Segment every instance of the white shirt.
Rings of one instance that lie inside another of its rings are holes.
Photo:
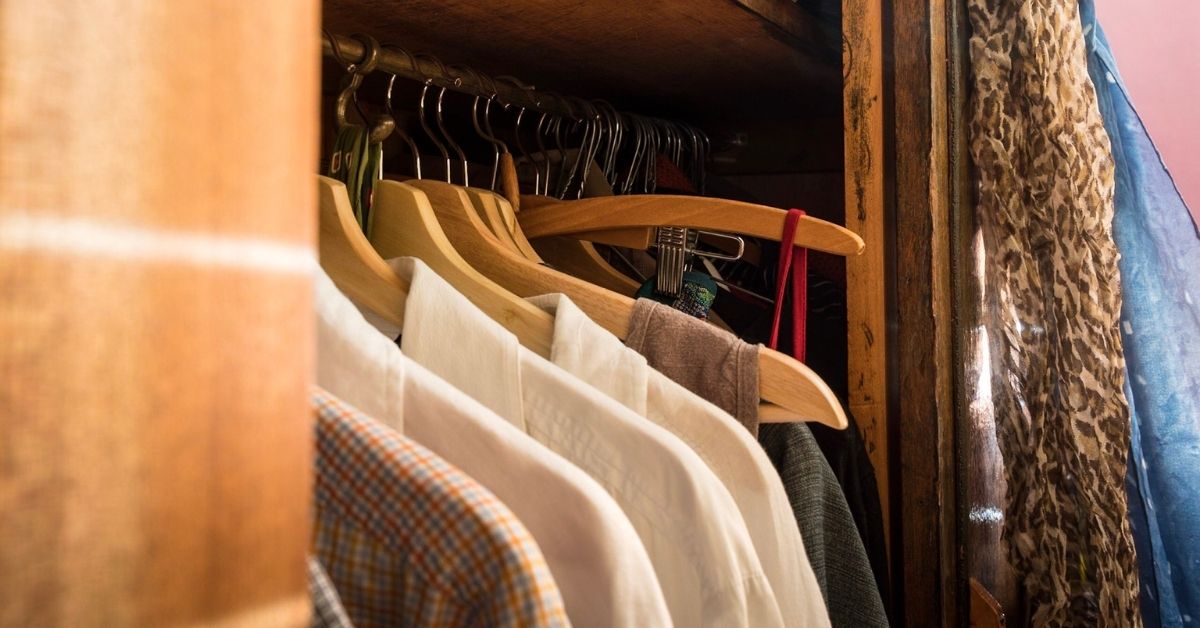
[[[317,279],[318,347],[318,383],[326,390],[427,447],[487,487],[515,513],[537,541],[564,598],[569,618],[575,626],[620,627],[673,625],[652,564],[634,528],[612,497],[595,480],[485,407],[403,355],[397,345],[373,328],[322,272]]]
[[[805,551],[800,531],[781,480],[763,449],[750,433],[732,416],[650,367],[643,356],[623,344],[621,340],[591,320],[566,295],[554,294],[527,299],[555,316],[555,327],[550,360],[591,384],[622,404],[675,434],[693,449],[730,491],[747,525],[751,539],[771,584],[787,626],[830,626],[830,621],[820,588]]]
[[[651,423],[570,374],[520,346],[515,336],[486,316],[418,259],[401,258],[388,261],[394,270],[411,281],[401,342],[404,353],[455,385],[588,473],[610,492],[632,522],[652,560],[674,622],[680,626],[782,626],[782,616],[735,502],[723,484],[691,449],[671,433]],[[531,482],[527,490],[541,490]]]

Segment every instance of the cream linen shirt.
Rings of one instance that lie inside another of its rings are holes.
[[[616,628],[626,626],[669,626],[673,625],[652,564],[637,532],[612,497],[592,478],[485,407],[403,355],[395,343],[372,327],[322,272],[317,278],[318,350],[318,384],[330,392],[404,434],[450,462],[492,491],[518,516],[539,545],[560,590],[572,625]]]
[[[782,626],[782,616],[736,504],[723,484],[689,447],[668,431],[648,421],[572,375],[520,346],[515,336],[481,312],[418,259],[400,258],[388,261],[392,268],[411,281],[401,344],[404,353],[503,416],[591,475],[614,496],[637,530],[651,558],[676,626]],[[530,482],[528,491],[541,490]]]
[[[798,526],[780,478],[767,455],[750,433],[734,417],[648,366],[646,359],[589,318],[566,295],[554,294],[528,299],[556,317],[551,361],[584,380],[632,410],[672,432],[692,448],[726,486],[738,504],[787,626],[830,626],[830,621],[816,577],[809,563]]]

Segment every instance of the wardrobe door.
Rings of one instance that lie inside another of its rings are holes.
[[[312,426],[306,403],[313,362],[311,307],[317,114],[318,12],[314,1],[111,0],[100,4],[57,0],[7,0],[0,4],[0,459],[0,626],[301,625],[308,621],[304,560],[308,537]]]

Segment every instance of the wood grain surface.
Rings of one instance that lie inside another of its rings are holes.
[[[951,182],[950,112],[948,67],[951,49],[947,32],[947,0],[898,0],[892,4],[894,73],[893,104],[895,133],[896,345],[897,399],[893,424],[896,464],[900,478],[896,497],[899,547],[894,558],[904,596],[904,621],[911,626],[959,625],[966,589],[958,579],[955,410],[952,384],[959,372],[952,358],[953,323],[951,293]]]
[[[877,477],[886,532],[891,529],[891,520],[887,361],[885,233],[884,170],[883,17],[881,0],[843,0],[844,70],[844,137],[846,227],[858,234],[866,244],[864,255],[846,259],[849,409],[857,420]]]
[[[607,233],[627,227],[676,226],[703,229],[722,233],[744,235],[776,241],[780,240],[787,214],[784,210],[767,206],[722,199],[691,196],[646,194],[599,197],[567,201],[541,196],[526,197],[525,208],[518,217],[522,229],[529,238],[537,238],[558,235],[582,235],[596,231]],[[864,240],[850,229],[810,216],[804,216],[799,219],[793,241],[794,245],[842,256],[856,256],[864,251]]]
[[[434,53],[447,63],[462,63],[491,76],[513,75],[538,87],[586,98],[607,98],[620,108],[661,116],[680,116],[698,125],[723,120],[736,113],[762,115],[766,109],[797,115],[824,101],[813,93],[837,93],[837,42],[824,41],[814,19],[789,0],[658,0],[608,0],[604,2],[561,2],[557,0],[504,0],[489,2],[468,0],[329,0],[324,3],[324,25],[336,34],[366,33],[410,51]]]
[[[976,579],[971,579],[969,584],[970,592],[970,616],[969,625],[973,628],[1002,628],[1007,625],[1007,617],[997,600]]]
[[[316,148],[318,14],[314,1],[224,2],[117,0],[103,4],[14,0],[0,4],[0,338],[0,577],[2,626],[305,625],[308,614],[304,562],[309,533],[312,419],[306,403],[313,363],[311,286],[315,208],[311,174]]]

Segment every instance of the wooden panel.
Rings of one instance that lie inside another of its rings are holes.
[[[13,0],[0,4],[0,295],[0,551],[0,626],[304,625],[308,612],[303,561],[308,540],[312,425],[306,402],[313,363],[311,285],[315,204],[310,170],[315,162],[318,20],[316,3],[279,0],[232,2],[121,0],[104,4]]]
[[[947,0],[897,0],[893,5],[894,112],[895,140],[896,333],[897,413],[893,420],[899,477],[896,502],[900,545],[895,557],[903,590],[905,623],[911,626],[958,625],[957,534],[955,479],[955,440],[953,384],[950,242],[950,206],[947,11]]]
[[[861,256],[846,259],[849,408],[857,420],[876,473],[884,518],[885,536],[891,544],[891,513],[888,430],[885,277],[884,133],[882,8],[880,0],[843,0],[844,57],[845,69],[844,92],[845,225],[863,238],[867,248]]]
[[[996,599],[975,579],[970,579],[970,627],[975,628],[1002,628],[1007,625],[1007,619],[1005,614]]]
[[[779,29],[800,48],[810,50],[817,56],[837,49],[834,48],[825,49],[831,43],[836,43],[836,38],[828,39],[829,34],[837,35],[837,24],[822,24],[817,18],[800,7],[796,0],[732,0],[737,4],[743,7]]]
[[[485,3],[473,0],[327,0],[324,4],[324,26],[337,34],[366,33],[414,52],[431,52],[449,63],[463,63],[492,76],[513,74],[542,88],[588,98],[606,98],[621,108],[659,115],[676,115],[697,123],[723,120],[732,113],[784,112],[790,115],[835,106],[838,82],[836,42],[827,41],[812,17],[789,0],[663,0],[617,0],[563,3],[556,0],[503,0]]]

